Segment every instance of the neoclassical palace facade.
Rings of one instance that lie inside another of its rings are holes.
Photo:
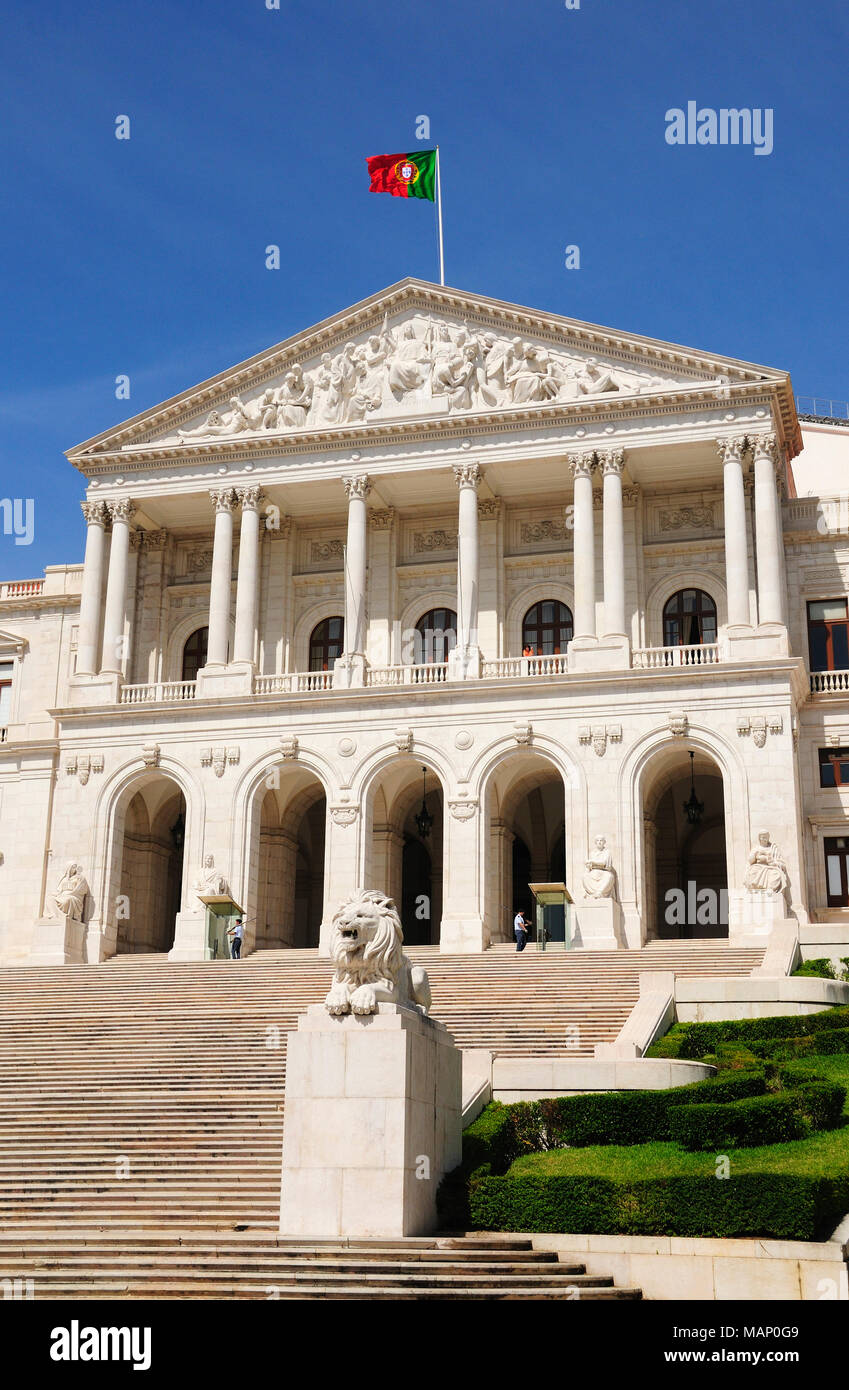
[[[246,914],[246,950],[321,945],[339,902],[362,885],[388,891],[400,906],[407,940],[470,953],[509,937],[516,907],[530,909],[529,883],[563,881],[572,897],[573,946],[634,947],[665,936],[763,937],[782,919],[844,926],[849,913],[849,617],[847,613],[849,430],[832,421],[799,421],[786,373],[408,279],[69,452],[85,483],[85,563],[49,567],[43,577],[0,587],[0,960],[93,963],[126,952],[169,952],[173,960],[202,959],[209,949],[205,896],[230,897]],[[762,830],[785,887],[758,916],[749,860]],[[587,863],[602,853],[615,882],[606,913],[585,886]]]

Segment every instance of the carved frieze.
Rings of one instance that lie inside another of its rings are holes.
[[[418,555],[454,551],[457,546],[457,532],[440,528],[429,531],[413,533],[413,553]]]

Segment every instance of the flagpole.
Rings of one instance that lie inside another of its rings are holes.
[[[438,221],[439,259],[440,269],[440,285],[445,286],[444,265],[443,230],[442,210],[439,144],[436,145],[436,173],[437,195]]]

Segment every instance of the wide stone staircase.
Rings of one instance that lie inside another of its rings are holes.
[[[173,963],[156,956],[122,957],[97,967],[0,968],[0,1053],[5,1081],[0,1096],[0,1280],[33,1279],[37,1297],[380,1297],[469,1296],[502,1297],[514,1276],[531,1279],[529,1290],[566,1277],[520,1242],[425,1242],[418,1245],[296,1248],[277,1239],[286,1037],[307,1005],[324,998],[331,966],[313,951],[261,952],[241,962]],[[482,956],[444,957],[433,948],[408,951],[431,974],[435,1015],[445,1022],[462,1048],[481,1047],[506,1055],[591,1055],[595,1042],[615,1038],[637,998],[639,970],[651,967],[692,975],[750,973],[762,953],[683,943],[636,952],[540,954],[499,946]],[[612,1297],[608,1282],[594,1280],[579,1296]]]

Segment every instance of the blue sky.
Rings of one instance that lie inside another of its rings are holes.
[[[48,0],[2,19],[0,252],[5,273],[0,348],[0,496],[34,497],[36,528],[30,547],[0,533],[0,578],[38,576],[45,564],[81,560],[83,482],[63,457],[63,450],[407,275],[438,279],[433,206],[367,193],[366,154],[415,149],[415,117],[426,113],[442,152],[447,284],[790,370],[797,392],[849,399],[845,313],[849,208],[846,53],[849,49],[849,8],[833,0],[806,7],[786,0],[718,0],[699,6],[680,0],[582,0],[575,11],[560,0],[417,0],[281,0],[278,11],[257,0],[102,5],[85,0]],[[749,147],[669,146],[664,113],[690,100],[702,107],[772,108],[775,150],[765,158]],[[271,242],[281,247],[282,269],[266,270],[264,249]],[[131,400],[115,400],[115,376],[130,375]],[[565,269],[564,247],[580,246],[581,270]],[[131,140],[115,140],[115,118],[130,116]]]

